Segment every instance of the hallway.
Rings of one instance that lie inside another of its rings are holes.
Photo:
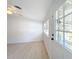
[[[8,57],[7,55],[8,58],[6,59],[48,59],[48,55],[44,45],[42,41],[40,41],[36,42],[26,43],[22,43],[18,44],[20,43],[16,44],[8,44],[7,48],[9,49],[7,49],[8,55],[7,53]]]
[[[6,59],[72,59],[72,48],[71,50],[72,44],[72,22],[71,24],[72,20],[72,1],[70,0],[8,0],[7,3],[8,1],[7,10],[7,46],[8,44],[7,49],[8,49],[7,52],[8,53],[7,57],[9,57]]]

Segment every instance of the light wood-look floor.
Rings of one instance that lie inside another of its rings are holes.
[[[8,52],[7,56],[7,59],[48,59],[48,54],[47,53],[44,45],[43,42],[31,42],[33,43],[28,43],[14,44],[8,44],[7,49],[7,54]]]

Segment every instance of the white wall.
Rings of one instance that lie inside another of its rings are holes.
[[[7,40],[8,38],[7,42],[10,43],[21,43],[25,42],[38,41],[42,40],[42,23],[40,22],[35,21],[25,18],[21,16],[13,15],[8,15],[7,26],[8,26],[7,30],[8,34],[8,36]]]
[[[51,8],[49,13],[48,14],[47,20],[48,18],[49,20],[49,36],[47,36],[44,32],[43,35],[44,43],[48,53],[49,57],[49,59],[72,59],[72,54],[64,48],[58,43],[54,40],[51,40],[52,36],[52,34],[55,34],[55,10],[58,8],[55,9]],[[58,7],[58,6],[57,5],[57,7]],[[44,20],[44,22],[45,22],[45,21]],[[55,37],[54,38],[55,40]]]

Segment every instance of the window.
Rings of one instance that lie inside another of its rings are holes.
[[[72,47],[72,1],[71,0],[67,0],[64,4],[64,5],[59,8],[56,12],[56,38],[57,42],[58,42],[70,51],[73,49],[71,49]]]
[[[49,33],[49,20],[47,20],[44,24],[44,32],[48,37]]]
[[[61,6],[58,11],[58,16],[59,18],[63,17],[63,8]]]

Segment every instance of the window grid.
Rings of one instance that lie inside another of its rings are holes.
[[[62,21],[63,25],[63,30],[60,30],[59,28],[59,24],[59,23],[58,24],[58,25],[57,27],[57,25],[56,23],[56,27],[57,28],[58,26],[58,29],[56,29],[57,30],[55,31],[59,33],[57,35],[56,33],[56,40],[61,44],[62,43],[62,46],[65,47],[66,47],[69,49],[69,45],[68,47],[66,45],[68,44],[66,43],[67,41],[65,37],[65,33],[72,33],[72,31],[67,30],[69,31],[65,30],[66,29],[65,26],[65,17],[70,16],[68,15],[72,15],[72,12],[71,12],[67,14],[65,14],[65,6],[62,6],[63,10],[62,9],[63,13],[63,16],[61,17],[59,17],[59,13],[57,10],[58,16],[58,18],[56,15],[57,19],[56,17],[56,22],[58,22],[59,22],[59,20],[62,19],[63,19],[63,23]],[[60,38],[59,34],[60,35],[59,31],[60,32],[64,33],[63,34],[63,42],[61,42],[60,43],[60,39],[57,39],[58,38]],[[72,27],[72,24],[71,25]],[[69,42],[68,41],[68,43],[69,43]],[[70,43],[71,45],[71,42]],[[70,45],[70,47],[71,47],[71,46]],[[70,49],[71,51],[71,48]]]

